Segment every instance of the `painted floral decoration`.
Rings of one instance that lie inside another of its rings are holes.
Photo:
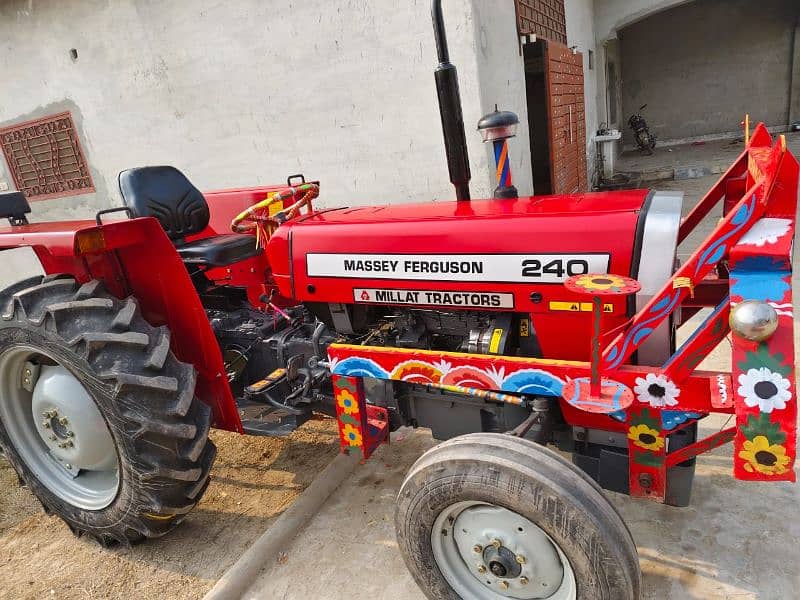
[[[659,431],[650,427],[645,423],[641,423],[630,427],[627,437],[634,442],[634,445],[646,450],[656,452],[662,449],[665,444],[665,439],[661,436]]]
[[[397,365],[389,376],[390,379],[422,384],[429,383],[437,383],[441,380],[442,374],[441,370],[426,362],[417,360],[408,360]]]
[[[749,256],[739,261],[731,275],[731,293],[744,299],[750,300],[773,301],[778,302],[782,301],[790,287],[790,274],[780,262],[769,256]]]
[[[776,409],[786,409],[786,402],[790,400],[792,396],[790,389],[790,381],[777,372],[772,371],[766,367],[748,369],[746,373],[740,374],[738,378],[739,386],[737,391],[749,408],[758,406],[760,411],[767,414]]]
[[[738,455],[744,462],[743,468],[750,473],[760,473],[766,475],[781,475],[787,472],[790,458],[786,453],[786,433],[780,430],[780,425],[771,421],[770,415],[762,412],[758,415],[750,415],[745,423],[741,428],[742,435],[746,438]]]
[[[741,237],[738,243],[742,245],[751,245],[761,247],[767,244],[773,244],[777,242],[779,238],[787,234],[791,225],[791,220],[780,218],[762,218],[754,223],[750,230]]]
[[[362,438],[361,434],[357,428],[349,424],[345,424],[342,430],[342,434],[347,443],[352,446],[362,446]]]
[[[337,404],[344,413],[350,415],[357,414],[359,411],[358,404],[354,396],[347,389],[340,389],[337,395]]]
[[[743,468],[750,473],[756,472],[768,475],[782,474],[786,472],[790,459],[786,454],[786,448],[782,445],[774,444],[770,444],[769,440],[764,435],[758,435],[752,440],[745,440],[743,444],[743,448],[739,453],[739,458],[745,461]]]
[[[680,394],[680,389],[670,380],[663,374],[648,373],[644,378],[638,377],[635,381],[634,391],[639,402],[647,404],[654,407],[673,406],[678,404],[677,398]]]
[[[633,281],[621,276],[610,274],[587,274],[575,278],[572,283],[572,286],[582,291],[604,291],[621,292],[630,287]],[[638,289],[632,289],[633,293]]]

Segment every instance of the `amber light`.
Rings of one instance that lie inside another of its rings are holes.
[[[77,254],[85,254],[104,250],[106,246],[104,236],[102,230],[98,229],[90,229],[92,230],[81,231],[76,234],[75,243]]]

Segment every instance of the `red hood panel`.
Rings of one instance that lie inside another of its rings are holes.
[[[276,230],[267,247],[272,272],[283,295],[310,302],[411,304],[535,312],[546,309],[549,301],[567,301],[575,299],[559,284],[570,275],[587,271],[630,274],[638,217],[649,193],[644,190],[565,196],[540,196],[516,199],[395,205],[332,210],[288,223]],[[624,312],[624,300],[616,302],[614,312]]]

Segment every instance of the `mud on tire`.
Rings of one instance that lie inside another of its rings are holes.
[[[73,505],[43,483],[25,462],[0,421],[0,446],[20,477],[48,511],[61,517],[76,535],[89,534],[104,545],[116,542],[126,544],[166,534],[195,506],[206,489],[216,449],[208,437],[212,410],[194,396],[195,374],[193,366],[179,362],[170,350],[170,335],[166,327],[153,327],[144,320],[133,297],[121,301],[107,292],[98,280],[81,285],[68,276],[33,277],[0,292],[0,354],[20,346],[31,348],[56,361],[80,382],[99,410],[111,434],[118,457],[118,491],[108,505],[98,510],[89,510]]]

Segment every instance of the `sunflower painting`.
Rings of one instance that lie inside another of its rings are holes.
[[[645,450],[656,452],[660,451],[665,446],[665,440],[658,430],[652,428],[645,423],[640,423],[630,427],[627,438],[633,441],[634,445]]]
[[[336,395],[336,400],[338,405],[342,412],[348,415],[353,415],[359,412],[358,402],[350,391],[346,389],[340,389]]]
[[[738,458],[743,461],[742,468],[749,473],[757,473],[769,476],[782,475],[788,471],[791,458],[787,453],[785,432],[781,430],[779,422],[772,422],[770,414],[762,413],[756,415],[750,415],[745,423],[741,428],[741,432],[745,439],[738,453]]]
[[[751,440],[745,440],[738,456],[744,461],[743,469],[751,473],[756,472],[767,475],[780,475],[787,472],[790,459],[787,455],[785,446],[778,444],[771,444],[767,437],[763,435],[759,435]]]
[[[358,429],[352,425],[346,423],[342,429],[342,436],[349,446],[356,446],[360,447],[362,444],[362,436]]]

